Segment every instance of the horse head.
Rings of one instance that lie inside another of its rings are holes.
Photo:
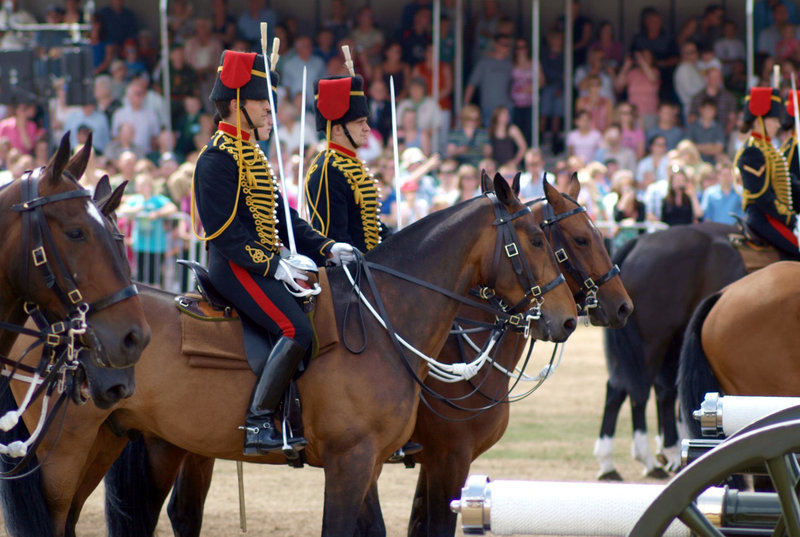
[[[542,226],[546,233],[570,288],[574,294],[577,304],[587,313],[593,325],[615,328],[623,327],[633,310],[633,304],[622,283],[617,266],[613,264],[605,247],[602,235],[594,225],[584,209],[577,201],[581,186],[576,174],[572,174],[565,193],[560,192],[545,179],[543,184],[548,206],[538,205],[537,212],[542,211]]]
[[[14,206],[8,219],[1,219],[4,235],[11,238],[3,243],[2,259],[9,264],[5,271],[12,288],[11,297],[35,304],[51,323],[54,319],[85,322],[85,332],[79,336],[79,343],[90,352],[81,352],[81,361],[92,360],[103,368],[128,368],[136,362],[150,337],[150,329],[130,278],[130,266],[109,224],[77,180],[84,172],[91,153],[91,140],[71,159],[68,133],[63,137],[58,150],[45,167],[32,172],[1,194],[0,205]],[[0,297],[8,295],[9,291],[0,289]]]
[[[482,187],[494,205],[494,220],[487,234],[493,235],[480,242],[485,245],[481,263],[481,279],[517,313],[523,308],[533,313],[532,337],[543,340],[564,341],[576,327],[576,308],[573,298],[560,273],[553,253],[542,230],[537,224],[529,208],[519,200],[513,189],[514,182],[518,188],[519,174],[510,185],[502,175],[497,174],[491,182],[484,172],[482,179]]]

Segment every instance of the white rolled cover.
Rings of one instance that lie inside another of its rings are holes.
[[[664,485],[531,481],[509,481],[499,480],[490,482],[487,486],[491,491],[491,532],[498,535],[544,535],[605,536],[626,536],[646,509],[663,489]],[[691,532],[677,519],[664,535],[671,537],[688,537]]]
[[[726,395],[720,399],[722,406],[722,422],[724,435],[728,437],[743,427],[771,414],[787,408],[800,405],[800,398],[796,397],[737,396]]]

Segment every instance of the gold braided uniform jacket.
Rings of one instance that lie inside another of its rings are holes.
[[[196,164],[193,183],[197,211],[210,242],[209,252],[212,256],[218,254],[255,274],[272,277],[277,269],[281,245],[288,242],[283,203],[278,186],[266,157],[258,146],[247,139],[242,139],[240,156],[234,126],[221,122],[219,129],[202,150]],[[298,252],[312,258],[318,265],[322,265],[334,241],[311,228],[294,209],[290,210]]]
[[[794,227],[795,214],[793,208],[792,183],[787,162],[783,155],[774,147],[770,141],[756,133],[752,133],[744,147],[736,157],[734,165],[740,170],[743,188],[742,196],[743,208],[746,213],[757,210],[791,228]]]
[[[315,157],[308,171],[305,192],[309,215],[310,224],[321,233],[339,242],[349,243],[363,252],[369,251],[380,243],[387,230],[382,225],[379,218],[381,204],[375,179],[353,152],[336,144],[329,143],[329,147]]]
[[[785,141],[780,150],[786,160],[790,172],[793,207],[793,211],[796,213],[800,212],[800,163],[798,162],[797,147],[797,140],[796,136],[792,135]]]

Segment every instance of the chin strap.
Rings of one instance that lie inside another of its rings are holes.
[[[254,125],[245,107],[239,107],[244,117],[253,133],[256,140],[260,140],[258,130]]]
[[[360,147],[354,140],[349,132],[349,130],[345,124],[341,124],[342,127],[345,134],[345,135],[352,145],[354,149],[358,149]]]

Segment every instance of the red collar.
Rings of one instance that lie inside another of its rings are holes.
[[[328,148],[342,153],[352,158],[356,158],[356,153],[353,151],[335,143],[329,141]]]
[[[218,130],[226,134],[236,137],[237,135],[237,129],[235,125],[230,124],[226,122],[220,121],[218,126]],[[244,141],[249,141],[251,137],[249,133],[244,130],[241,130],[241,136]]]
[[[751,134],[752,137],[757,139],[762,140],[769,142],[771,141],[770,137],[765,136],[755,131],[752,131]]]

